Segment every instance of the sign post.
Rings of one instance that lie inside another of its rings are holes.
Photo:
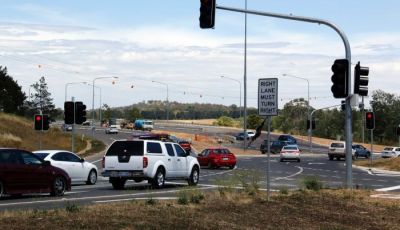
[[[274,116],[278,115],[278,78],[263,78],[259,79],[258,90],[258,115],[263,116],[268,116],[267,141],[267,197],[270,201],[270,136],[271,116]]]

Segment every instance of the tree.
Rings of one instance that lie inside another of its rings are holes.
[[[3,69],[1,65],[0,68],[0,111],[2,111],[8,113],[21,114],[23,110],[24,100],[25,102],[26,97],[25,93],[22,92],[22,87],[18,85],[17,81],[14,81],[12,77],[7,74],[7,69],[5,66]]]
[[[43,75],[39,80],[39,82],[34,83],[32,86],[35,92],[34,91],[33,95],[28,95],[33,98],[32,99],[28,104],[30,105],[31,109],[33,109],[35,113],[40,111],[44,114],[49,114],[51,118],[52,117],[56,117],[58,114],[57,109],[56,111],[55,106],[53,103],[53,98],[51,98],[51,94],[48,90],[48,86]]]
[[[129,109],[126,109],[124,114],[125,114],[124,118],[130,121],[133,121],[139,118],[142,118],[142,115],[139,109],[135,107],[131,106],[133,107]]]

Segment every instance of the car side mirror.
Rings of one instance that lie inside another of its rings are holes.
[[[201,153],[199,153],[198,156],[202,157],[204,155]]]
[[[82,162],[85,162],[85,160],[86,159],[82,158],[81,157],[80,162],[84,163]]]
[[[51,164],[51,162],[49,161],[45,161],[41,164],[44,166],[50,166]]]

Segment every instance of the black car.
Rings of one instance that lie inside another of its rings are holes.
[[[289,135],[281,135],[278,137],[278,141],[282,141],[287,142],[290,144],[297,144],[297,141],[293,136]]]
[[[277,140],[279,141],[273,141],[270,146],[270,152],[275,154],[276,153],[280,153],[282,147],[287,145],[291,143],[285,141],[281,141]],[[260,150],[264,155],[267,151],[267,145],[266,140],[260,147]]]
[[[355,144],[357,145],[352,145],[352,147],[355,151],[354,156],[355,158],[364,157],[368,159],[371,155],[371,153],[368,149],[361,145]]]

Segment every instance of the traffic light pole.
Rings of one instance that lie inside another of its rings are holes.
[[[351,52],[350,45],[346,36],[344,32],[338,27],[329,21],[315,18],[298,16],[288,15],[266,12],[235,8],[220,6],[217,5],[216,8],[218,9],[230,11],[250,14],[271,17],[283,19],[299,21],[311,23],[315,23],[319,25],[323,24],[331,28],[337,32],[340,36],[344,44],[345,48],[346,58],[349,62],[348,69],[347,88],[347,92],[349,96],[346,99],[346,114],[345,112],[346,127],[345,131],[346,137],[346,187],[351,189],[352,187],[352,130],[352,114],[350,102],[351,94]]]
[[[74,124],[76,119],[75,114],[75,98],[73,97],[72,96],[71,101],[74,102],[74,107],[73,105],[74,111],[74,123],[72,125],[71,141],[71,152],[74,152],[75,146],[75,142],[74,138],[75,134],[75,126]]]

